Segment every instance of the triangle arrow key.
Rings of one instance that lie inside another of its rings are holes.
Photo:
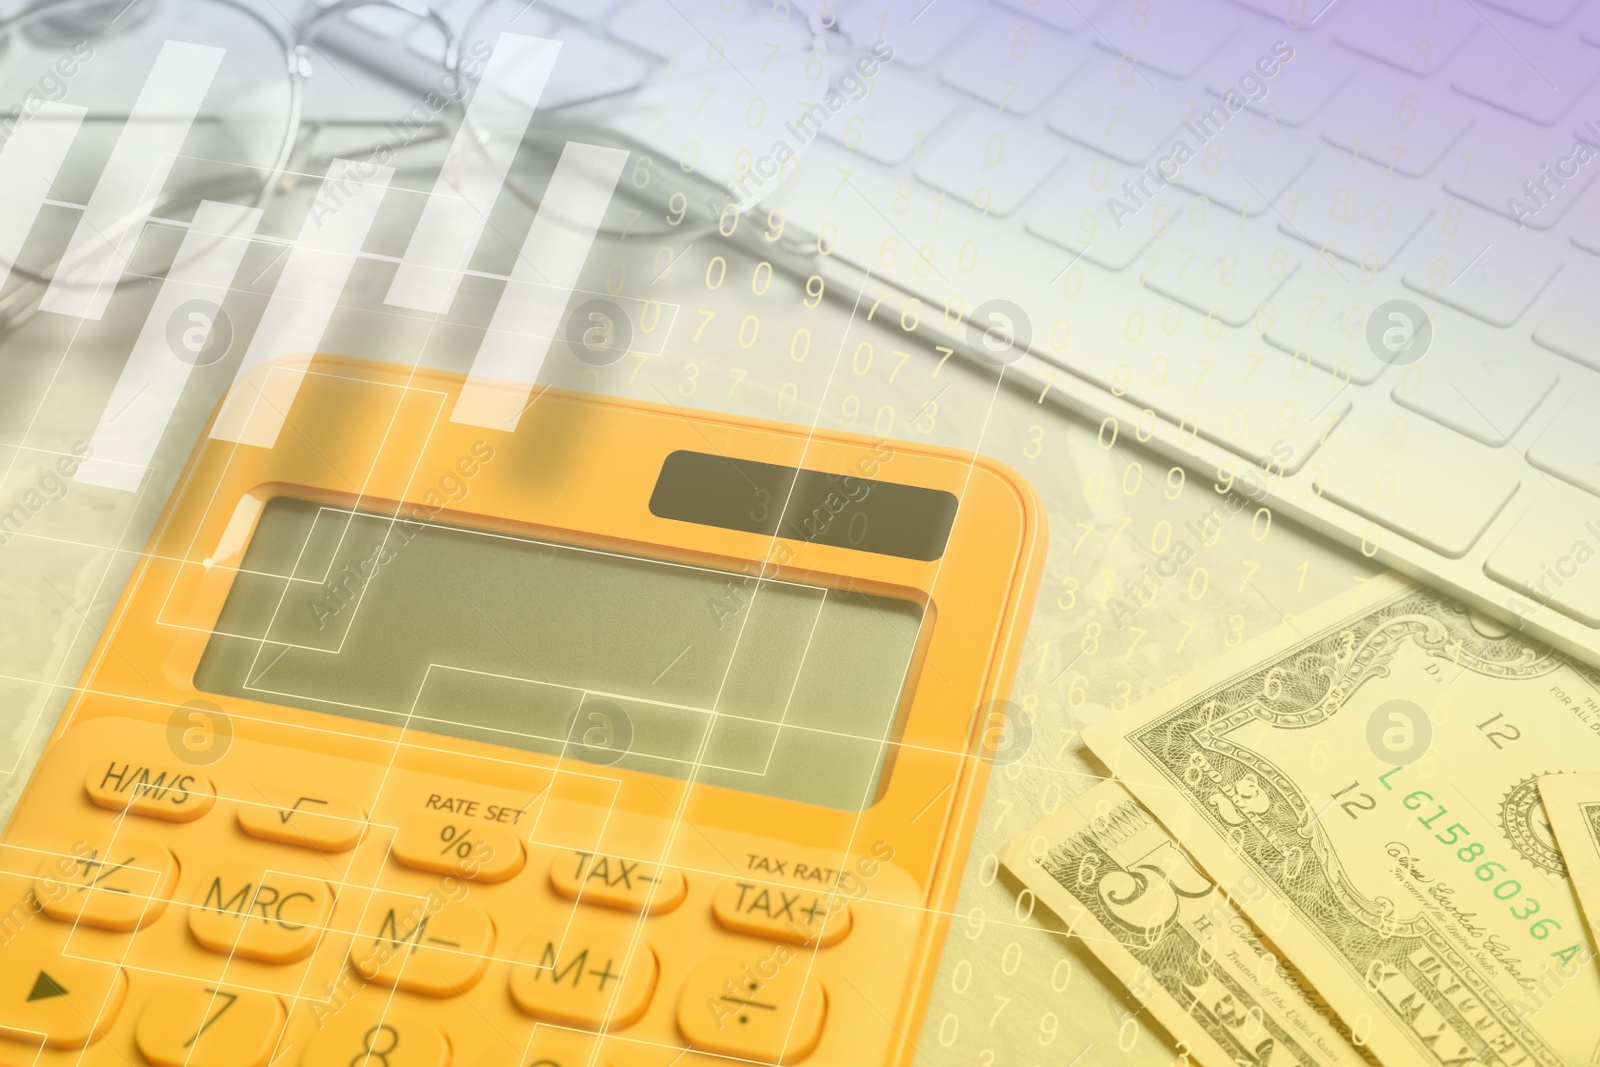
[[[53,978],[41,969],[27,999],[30,1002],[67,995],[68,991]]]

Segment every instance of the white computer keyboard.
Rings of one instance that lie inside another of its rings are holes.
[[[475,0],[451,0],[438,12],[458,33],[515,17],[519,30],[561,37],[584,61],[562,66],[540,110],[604,97],[618,101],[612,127],[643,156],[692,164],[701,177],[721,183],[774,127],[750,122],[757,97],[781,115],[803,110],[805,41],[820,31],[834,55],[886,41],[894,47],[867,96],[832,116],[802,148],[802,165],[759,206],[787,213],[788,239],[813,270],[888,293],[892,309],[967,346],[966,318],[992,300],[1009,301],[1028,323],[1029,352],[1007,370],[1101,427],[1107,448],[1140,443],[1203,475],[1255,525],[1294,518],[1376,559],[1433,582],[1499,619],[1600,665],[1600,514],[1600,201],[1591,190],[1600,159],[1588,161],[1536,203],[1523,186],[1570,157],[1580,137],[1600,145],[1600,4],[1577,0],[1037,0],[799,3],[761,0],[491,1],[489,21]],[[1420,363],[1394,367],[1376,357],[1365,332],[1372,311],[1393,298],[1415,302],[1431,316],[1433,345]],[[380,65],[399,50],[432,59],[439,40],[377,7],[339,45]],[[1190,123],[1251,74],[1254,99],[1201,136]],[[1193,151],[1173,183],[1150,178],[1181,140]],[[1264,79],[1257,64],[1288,47],[1294,55]],[[797,62],[761,65],[775,43]],[[1538,208],[1516,220],[1512,196]]]

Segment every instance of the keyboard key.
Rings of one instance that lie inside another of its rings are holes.
[[[772,978],[755,972],[748,955],[721,955],[701,961],[689,975],[682,989],[677,1015],[679,1029],[693,1047],[714,1053],[771,1063],[797,1061],[809,1055],[820,1038],[828,1004],[821,986],[803,965],[780,966]]]
[[[53,919],[119,932],[133,931],[151,923],[164,912],[179,870],[171,853],[160,844],[126,833],[117,833],[107,848],[92,848],[85,844],[57,848],[59,854],[45,858],[33,889],[42,911]]]
[[[1274,297],[1271,318],[1264,324],[1266,341],[1300,361],[1306,361],[1333,376],[1362,385],[1372,383],[1389,365],[1374,356],[1366,340],[1366,326],[1372,310],[1382,303],[1397,296],[1409,297],[1391,277],[1378,279],[1370,288],[1353,284],[1327,268],[1327,260],[1317,260],[1313,266],[1301,271]]]
[[[510,832],[500,827],[454,818],[421,816],[405,820],[398,826],[392,845],[392,855],[402,866],[431,873],[452,875],[482,883],[498,883],[513,877],[526,861],[522,843]]]
[[[365,904],[350,950],[351,967],[366,980],[436,997],[460,995],[473,987],[483,975],[495,945],[495,929],[486,911],[460,899],[449,899],[436,890],[425,896],[375,891]]]
[[[1279,221],[1282,231],[1359,267],[1374,271],[1388,265],[1434,214],[1437,193],[1416,180],[1383,172],[1367,162],[1344,157],[1328,158],[1326,153],[1303,172],[1277,204],[1286,217]]]
[[[1538,326],[1534,333],[1534,340],[1539,344],[1588,367],[1600,370],[1600,301],[1595,297],[1600,288],[1600,271],[1590,268],[1563,279],[1566,289],[1554,308]]]
[[[591,22],[607,16],[616,6],[618,0],[539,0],[539,6],[547,10],[557,12],[571,19],[583,22]]]
[[[1573,390],[1556,416],[1529,449],[1527,459],[1535,466],[1594,494],[1600,495],[1600,434],[1595,431],[1600,422],[1600,390],[1591,385]]]
[[[1050,111],[1048,121],[1051,129],[1126,164],[1142,165],[1154,156],[1168,151],[1187,111],[1187,95],[1176,82],[1097,48],[1067,85]]]
[[[991,13],[976,31],[965,35],[941,66],[940,77],[946,83],[996,107],[1002,114],[1029,115],[1088,57],[1090,46],[1086,39],[1072,38],[1019,18]]]
[[[1173,78],[1186,78],[1194,74],[1219,47],[1239,30],[1240,18],[1233,9],[1219,0],[1113,0],[1096,18],[1097,44],[1116,53],[1134,56],[1138,62]]]
[[[1580,163],[1580,139],[1595,140],[1596,132],[1579,128],[1578,118],[1585,120],[1600,112],[1600,93],[1589,92],[1572,121],[1541,128],[1507,116],[1489,115],[1479,121],[1454,154],[1456,159],[1445,171],[1445,187],[1448,192],[1533,230],[1549,230],[1563,219],[1600,172],[1594,162]]]
[[[125,998],[128,976],[118,967],[106,963],[86,961],[65,955],[54,939],[14,936],[0,951],[0,1035],[32,1046],[41,1043],[57,1049],[81,1049],[101,1037],[113,1024]]]
[[[1422,413],[1487,445],[1498,447],[1507,443],[1559,381],[1553,360],[1524,339],[1484,325],[1469,317],[1447,309],[1430,310],[1433,337],[1426,356],[1406,371],[1391,393],[1397,403]]]
[[[1350,404],[1325,375],[1293,374],[1290,360],[1248,352],[1249,335],[1230,336],[1222,325],[1142,286],[1134,269],[1115,275],[1017,227],[994,226],[946,203],[941,211],[937,194],[919,186],[898,216],[894,178],[858,170],[836,200],[830,200],[839,184],[833,168],[850,166],[850,156],[829,143],[815,147],[793,187],[782,190],[777,203],[789,213],[789,225],[810,232],[831,220],[839,235],[834,255],[923,300],[929,306],[944,306],[967,242],[979,249],[974,267],[984,273],[985,295],[1003,296],[1021,305],[1034,322],[1032,352],[1066,371],[1126,395],[1173,425],[1180,423],[1255,463],[1286,455],[1290,471],[1314,454],[1319,436]],[[1203,225],[1217,210],[1203,201],[1186,203],[1167,234]],[[932,251],[931,261],[912,256],[906,248],[924,245]],[[883,268],[885,247],[893,251],[899,241],[900,255]]]
[[[1085,28],[1098,17],[1099,9],[1104,6],[1104,0],[1092,0],[1088,2],[1065,4],[1048,0],[995,0],[1000,6],[1042,22],[1064,32],[1073,33]]]
[[[1141,260],[1146,265],[1141,276],[1146,287],[1180,302],[1203,315],[1213,314],[1223,323],[1239,327],[1255,319],[1258,309],[1298,270],[1303,260],[1299,244],[1283,236],[1266,220],[1241,221],[1238,215],[1213,206],[1200,227],[1193,226],[1188,215],[1181,215]]]
[[[1489,448],[1417,415],[1396,409],[1369,396],[1335,427],[1317,457],[1323,494],[1384,527],[1454,559],[1468,552],[1518,489],[1521,464],[1513,452]],[[1366,543],[1381,543],[1381,534],[1376,529],[1366,534]]]
[[[100,808],[174,822],[188,822],[201,817],[210,810],[215,800],[215,789],[209,780],[188,768],[113,759],[96,762],[86,777],[86,790],[90,800]]]
[[[1287,0],[1232,0],[1232,2],[1243,8],[1256,12],[1278,23],[1286,22],[1288,13]],[[1330,5],[1328,0],[1307,0],[1308,5],[1306,9],[1308,19],[1316,19],[1320,11],[1325,11]]]
[[[1499,327],[1514,324],[1563,267],[1557,245],[1532,230],[1525,230],[1466,204],[1456,215],[1448,205],[1438,223],[1426,226],[1418,240],[1402,256],[1403,279],[1407,287]]]
[[[934,135],[956,111],[953,95],[895,69],[893,64],[880,68],[866,97],[849,102],[833,120],[822,127],[824,136],[879,163],[893,165],[904,161],[928,138]]]
[[[1149,408],[1168,423],[1185,426],[1184,437],[1194,432],[1255,464],[1273,462],[1293,473],[1319,449],[1318,441],[1350,407],[1346,378],[1310,372],[1253,340],[1247,331],[1234,332],[1138,284],[1136,273],[1113,276],[1116,287],[1086,283],[1086,308],[1115,308],[1114,313],[1086,314],[1074,318],[1070,339],[1063,347],[1035,345],[1037,353],[1077,375],[1125,395],[1135,405]],[[1012,290],[1038,323],[1059,309],[1059,299],[1030,301],[1020,284]]]
[[[872,267],[873,277],[942,306],[949,292],[936,296],[918,291],[933,285],[952,286],[963,271],[1012,273],[1031,264],[1044,282],[1065,269],[1073,255],[1025,233],[1020,226],[997,225],[980,210],[951,198],[949,194],[913,181],[899,181],[881,168],[861,168],[853,154],[825,141],[812,147],[790,187],[780,189],[761,207],[785,210],[791,232],[837,235],[833,255],[860,267]],[[854,170],[847,179],[838,171]]]
[[[1600,566],[1593,563],[1600,550],[1600,499],[1557,484],[1527,510],[1490,555],[1484,566],[1485,573],[1498,582],[1591,627],[1600,628]]]
[[[140,1052],[155,1067],[267,1067],[287,1017],[282,1004],[275,996],[243,989],[234,989],[178,978],[160,978],[138,1020],[134,1036]]]
[[[277,964],[293,962],[308,957],[324,932],[333,904],[332,888],[320,880],[265,869],[259,864],[235,861],[204,870],[199,881],[201,888],[188,912],[189,928],[196,941],[209,950]]]
[[[1571,239],[1573,244],[1587,252],[1600,256],[1600,199],[1593,196],[1586,196],[1578,204],[1571,231]]]
[[[1077,151],[1050,177],[1047,191],[1028,219],[1028,230],[1109,270],[1120,270],[1131,264],[1189,205],[1190,195],[1146,177],[1144,187],[1151,195],[1139,195],[1137,201],[1124,187],[1124,182],[1139,182],[1143,172],[1135,168]]]
[[[1280,125],[1275,129],[1254,115],[1230,114],[1222,102],[1202,97],[1196,111],[1177,135],[1193,153],[1193,158],[1183,164],[1177,183],[1190,191],[1210,198],[1219,209],[1253,217],[1271,212],[1289,185],[1312,162],[1316,143],[1309,135]]]
[[[731,47],[733,63],[742,66],[747,45],[758,32],[748,5],[735,5],[732,11],[720,10],[714,0],[676,0],[671,4],[658,3],[653,0],[627,0],[607,23],[607,30],[620,40],[660,59],[673,61],[679,71],[704,71],[710,61],[718,57],[727,62]],[[794,28],[769,20],[770,36],[782,45],[785,31],[792,40]],[[712,47],[713,36],[723,34],[721,52]]]
[[[1479,31],[1483,20],[1473,9],[1470,0],[1344,0],[1335,22],[1335,36],[1339,43],[1410,74],[1426,77],[1440,69],[1469,38]]]
[[[1431,172],[1473,124],[1473,107],[1441,82],[1422,82],[1405,75],[1383,71],[1365,70],[1338,93],[1316,123],[1327,142],[1408,177],[1420,177]]]
[[[1579,42],[1570,32],[1536,27],[1518,19],[1484,15],[1483,19],[1492,21],[1494,31],[1477,33],[1452,68],[1452,83],[1458,91],[1483,103],[1504,110],[1529,121],[1547,125],[1560,120],[1600,74],[1600,51]]]
[[[641,146],[639,151],[664,165],[677,160],[682,152],[699,177],[717,187],[711,193],[720,204],[728,195],[720,186],[738,174],[750,174],[738,165],[743,152],[756,159],[770,154],[774,138],[769,134],[757,134],[744,128],[742,120],[730,125],[729,116],[749,101],[748,87],[735,75],[714,77],[702,82],[676,81],[646,85],[636,96],[633,104],[611,122],[617,133]],[[809,136],[816,135],[813,124],[804,126]],[[690,211],[699,211],[699,205],[691,198]],[[784,133],[784,141],[794,147],[791,135]],[[775,101],[771,117],[776,117],[779,106]],[[785,111],[784,122],[796,117]],[[715,91],[708,101],[706,87]],[[760,185],[752,182],[752,192]]]
[[[961,201],[997,216],[1010,215],[1035,190],[1064,158],[1066,148],[1059,142],[1012,118],[989,114],[968,115],[925,151],[915,177]]]
[[[300,1067],[450,1067],[450,1045],[444,1033],[421,1013],[407,1010],[404,1004],[392,1001],[385,989],[382,997],[364,1000],[329,1013],[322,1020],[322,1025],[311,1035]]]
[[[739,22],[731,15],[715,10],[715,1],[679,5],[684,15],[716,39],[713,46],[670,7],[649,18],[675,20],[699,42],[672,61],[673,77],[645,85],[625,106],[615,110],[609,126],[655,159],[659,168],[671,165],[693,169],[696,179],[719,185],[737,175],[749,175],[751,160],[771,157],[779,141],[795,153],[811,144],[822,127],[841,122],[826,100],[830,85],[806,41],[794,38],[804,22],[797,17],[782,25],[771,21]],[[577,86],[584,88],[588,76],[582,67],[567,67]],[[624,5],[616,19],[626,17],[631,5]],[[699,10],[710,2],[714,15]],[[690,197],[697,210],[704,198]],[[640,3],[641,21],[644,9],[658,5]]]
[[[975,268],[984,272],[986,292],[1020,303],[1034,322],[1032,351],[1073,374],[1121,392],[1175,425],[1180,422],[1254,462],[1277,458],[1274,450],[1287,451],[1291,470],[1299,467],[1316,449],[1319,435],[1349,404],[1324,374],[1291,374],[1291,361],[1263,352],[1251,359],[1247,337],[1231,337],[1220,323],[1139,285],[1139,267],[1115,275],[1024,231],[973,220],[973,211],[954,210],[923,188],[897,208],[894,180],[858,171],[835,201],[834,166],[849,166],[849,157],[831,145],[822,145],[778,203],[789,213],[790,225],[811,229],[831,220],[839,233],[835,255],[924,300],[930,306],[943,306],[967,241],[978,250]],[[1218,230],[1236,229],[1239,219],[1193,198],[1173,218],[1166,239],[1185,231],[1203,233],[1208,218],[1224,219]],[[933,254],[927,262],[910,255],[907,247],[925,245]],[[883,249],[894,250],[897,242],[901,254],[882,270]]]
[[[549,877],[553,888],[565,898],[630,911],[647,911],[650,915],[670,911],[681,903],[688,889],[681,870],[611,855],[572,851],[557,854],[552,861]]]
[[[459,19],[464,11],[470,23],[474,38],[491,41],[503,30],[530,36],[551,37],[556,32],[553,20],[536,6],[530,6],[526,0],[450,0],[449,6],[440,12],[448,20]],[[464,33],[467,27],[464,23],[460,32]]]
[[[720,884],[713,898],[713,914],[721,925],[734,932],[795,943],[828,947],[841,941],[852,929],[853,917],[849,903],[845,898],[784,886],[729,880]]]
[[[1566,22],[1577,9],[1584,4],[1586,0],[1482,0],[1486,5],[1547,26],[1558,26]]]
[[[642,1015],[655,990],[658,974],[657,958],[642,937],[635,939],[637,919],[591,909],[545,914],[522,945],[512,966],[510,988],[515,1003],[528,1014],[579,1027],[618,1029],[629,1025]]]
[[[366,813],[360,805],[327,794],[328,790],[317,788],[308,796],[300,790],[268,786],[251,788],[252,795],[239,802],[237,817],[241,829],[251,837],[323,852],[338,853],[347,851],[360,841],[366,826]]]
[[[1262,35],[1252,26],[1225,45],[1223,51],[1207,65],[1206,88],[1217,97],[1232,91],[1239,94],[1251,110],[1290,127],[1304,126],[1355,74],[1358,61],[1346,50],[1336,47],[1325,37],[1297,36],[1287,44],[1293,53],[1290,59],[1282,61],[1273,49],[1283,38],[1278,32]],[[1262,75],[1263,70],[1273,71],[1270,75]]]
[[[879,41],[890,43],[894,49],[893,64],[914,68],[924,66],[957,41],[986,9],[972,0],[944,0],[931,4],[884,3],[879,0],[841,0],[839,27],[857,47],[867,48]]]

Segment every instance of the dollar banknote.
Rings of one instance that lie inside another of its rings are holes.
[[[1001,863],[1091,950],[1175,1038],[1178,1054],[1208,1067],[1287,1064],[1321,1067],[1361,1064],[1364,1056],[1341,1031],[1328,1005],[1195,864],[1166,831],[1117,781],[1106,781],[1083,792],[1002,849]]]
[[[1095,723],[1084,735],[1089,746],[1294,962],[1350,1028],[1353,1040],[1390,1067],[1517,1067],[1600,1062],[1600,973],[1538,795],[1541,775],[1600,768],[1600,677],[1422,588],[1385,576],[1309,614],[1182,681],[1180,692]]]
[[[1588,922],[1592,944],[1600,940],[1600,866],[1600,772],[1584,774],[1566,774],[1550,775],[1540,779],[1540,791],[1549,825],[1563,856],[1575,894]]]

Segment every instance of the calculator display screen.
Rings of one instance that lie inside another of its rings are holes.
[[[912,602],[829,588],[755,579],[721,571],[279,498],[267,504],[196,674],[196,687],[208,691],[606,764],[844,809],[861,809],[877,794],[895,719],[906,695],[923,610]]]

